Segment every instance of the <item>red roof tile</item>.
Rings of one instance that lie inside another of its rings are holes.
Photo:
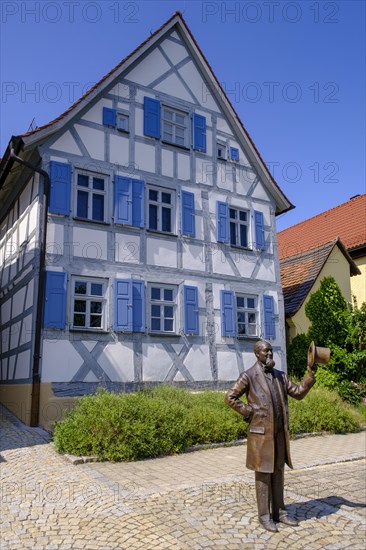
[[[344,203],[286,229],[278,233],[278,247],[280,260],[292,256],[299,254],[322,245],[336,239],[339,237],[347,250],[349,251],[366,245],[366,193],[355,197]]]

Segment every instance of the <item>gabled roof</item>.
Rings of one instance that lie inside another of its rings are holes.
[[[302,253],[313,248],[318,247],[339,237],[346,249],[350,252],[366,245],[366,194],[358,195],[348,201],[337,206],[318,215],[308,219],[278,233],[278,242],[279,258],[283,259],[293,255]]]
[[[198,66],[209,82],[215,82],[215,87],[210,87],[210,91],[228,118],[238,130],[238,137],[251,162],[260,169],[263,183],[274,199],[276,206],[276,214],[282,213],[295,208],[279,187],[261,157],[253,141],[244,127],[234,108],[208,62],[197,43],[180,12],[176,13],[106,75],[68,109],[58,117],[52,121],[30,132],[12,138],[15,142],[22,140],[24,151],[36,145],[60,129],[71,119],[87,106],[90,101],[103,92],[105,88],[112,86],[121,75],[125,71],[143,54],[154,46],[162,36],[174,28],[179,32]],[[0,167],[0,174],[7,174],[6,164],[10,151],[10,143]]]
[[[281,281],[284,295],[285,317],[291,317],[299,310],[336,245],[337,245],[346,258],[350,265],[350,271],[351,275],[356,275],[361,273],[340,240],[336,239],[321,246],[308,250],[303,253],[289,257],[280,261],[280,265]]]

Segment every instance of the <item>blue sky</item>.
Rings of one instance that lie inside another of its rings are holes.
[[[365,192],[365,4],[364,0],[310,1],[255,0],[251,1],[130,1],[108,0],[101,1],[65,0],[26,1],[1,0],[1,156],[5,150],[11,136],[26,132],[34,117],[36,126],[40,126],[59,115],[172,15],[176,10],[180,10],[249,133],[279,185],[296,208],[277,218],[277,226],[280,230],[346,201],[351,197]]]

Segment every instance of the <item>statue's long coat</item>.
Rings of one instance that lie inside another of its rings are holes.
[[[244,417],[249,423],[247,446],[247,459],[246,464],[247,468],[264,473],[274,473],[274,414],[272,398],[261,364],[257,361],[250,369],[242,373],[234,385],[227,393],[225,399],[226,403]],[[299,400],[303,399],[315,383],[315,377],[308,373],[299,385],[292,382],[284,372],[273,369],[275,379],[273,383],[278,384],[283,414],[286,449],[286,462],[291,469],[293,467],[291,461],[289,439],[288,406],[287,395]],[[248,402],[247,405],[239,398],[245,394]]]

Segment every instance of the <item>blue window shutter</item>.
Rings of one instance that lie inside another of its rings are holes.
[[[49,213],[68,215],[70,214],[71,175],[71,164],[52,161],[50,163],[50,196]]]
[[[234,303],[234,292],[230,291],[222,290],[221,293],[221,332],[222,336],[236,336],[235,310]]]
[[[148,97],[144,97],[144,134],[155,138],[160,139],[161,135],[160,128],[160,101]]]
[[[265,241],[264,224],[264,220],[263,213],[258,211],[254,211],[255,233],[256,244],[256,248],[264,250],[265,248]]]
[[[193,147],[194,149],[202,152],[206,152],[206,117],[202,116],[195,113],[193,115]]]
[[[181,203],[182,225],[182,234],[188,236],[195,237],[195,214],[194,197],[194,193],[183,191],[181,193]]]
[[[44,310],[43,327],[45,328],[64,329],[66,325],[66,306],[67,284],[67,274],[62,272],[57,272],[47,271],[45,274],[45,297]]]
[[[132,281],[128,279],[127,280],[121,279],[115,279],[115,317],[114,330],[119,331],[132,331],[132,312],[133,308],[132,299]]]
[[[239,161],[239,149],[232,147],[230,147],[230,159],[232,160]]]
[[[130,178],[119,176],[115,176],[115,196],[114,215],[114,219],[115,223],[132,225],[132,182]]]
[[[116,127],[117,114],[116,109],[109,108],[105,107],[103,107],[103,125],[111,126],[112,127]]]
[[[219,241],[229,243],[229,208],[227,203],[223,202],[217,201],[217,240]]]
[[[115,196],[114,219],[115,223],[124,224],[140,227],[144,227],[144,181],[121,176],[115,176]]]
[[[133,332],[145,332],[145,292],[144,281],[134,280],[132,282],[132,328]]]
[[[132,180],[132,225],[139,227],[144,227],[144,202],[145,186],[143,180]]]
[[[273,296],[265,295],[263,297],[264,321],[264,337],[268,339],[276,339],[275,323],[274,304],[274,300]]]
[[[190,334],[199,335],[199,321],[198,298],[198,291],[197,287],[189,286],[184,286],[184,330],[185,334]]]

